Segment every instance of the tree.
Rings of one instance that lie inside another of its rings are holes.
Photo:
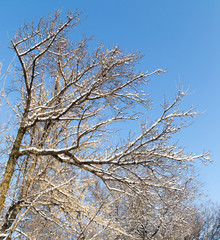
[[[7,96],[5,103],[11,108],[12,118],[10,122],[1,132],[4,140],[1,144],[2,152],[2,172],[0,186],[1,239],[104,239],[115,239],[120,235],[132,239],[133,233],[119,221],[121,217],[114,206],[126,203],[129,198],[141,197],[148,200],[148,207],[155,208],[152,204],[158,204],[161,209],[160,214],[167,214],[158,198],[169,199],[171,193],[171,199],[176,198],[175,204],[186,195],[185,187],[190,178],[190,167],[196,159],[207,161],[209,158],[207,153],[199,155],[185,152],[183,148],[171,142],[173,135],[186,126],[186,122],[198,114],[193,107],[185,111],[179,109],[179,104],[186,93],[180,89],[176,97],[171,103],[165,101],[160,117],[150,123],[145,120],[150,110],[150,99],[146,91],[146,86],[150,77],[165,72],[160,69],[153,72],[136,72],[135,65],[141,60],[141,55],[137,53],[124,54],[118,46],[106,50],[101,43],[93,52],[88,47],[89,38],[84,37],[81,41],[72,42],[70,36],[71,30],[76,27],[80,20],[78,12],[68,14],[65,21],[61,19],[59,11],[47,19],[41,18],[38,24],[23,24],[11,42],[12,48],[17,57],[15,61],[16,97],[20,99],[18,103],[9,103]],[[117,134],[121,126],[130,122],[139,123],[136,133],[127,133],[120,142]],[[172,202],[167,203],[172,209]],[[139,106],[143,111],[138,113]]]
[[[216,240],[220,239],[220,210],[219,205],[209,203],[205,206],[203,205],[197,208],[196,214],[193,217],[193,221],[191,221],[191,225],[193,226],[194,231],[190,234],[186,240]]]
[[[193,205],[196,194],[195,193],[196,189],[193,188],[193,182],[183,181],[184,186],[179,187],[181,190],[162,188],[149,191],[146,187],[141,189],[146,193],[139,196],[133,196],[123,201],[119,207],[120,211],[120,222],[127,231],[133,236],[129,238],[124,238],[121,235],[119,239],[136,239],[145,240],[152,239],[157,240],[168,239],[166,240],[184,239],[195,231],[195,225],[191,225],[197,212],[197,208]]]

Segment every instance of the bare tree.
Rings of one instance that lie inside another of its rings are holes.
[[[14,125],[2,144],[2,157],[0,191],[1,234],[0,239],[104,239],[116,239],[119,234],[132,238],[132,233],[117,220],[117,216],[113,211],[117,202],[129,196],[140,196],[148,200],[156,193],[159,197],[164,192],[171,193],[173,198],[182,196],[187,180],[182,183],[182,173],[186,171],[186,177],[191,164],[196,160],[208,161],[208,154],[197,155],[185,153],[184,149],[176,144],[171,143],[172,136],[186,126],[186,122],[198,114],[192,107],[185,111],[179,109],[179,104],[186,93],[180,90],[172,102],[165,102],[159,118],[151,122],[145,120],[151,108],[146,86],[150,76],[164,72],[161,68],[153,72],[137,72],[134,65],[141,59],[141,55],[137,53],[124,54],[118,46],[106,50],[101,43],[93,52],[88,47],[89,38],[84,37],[81,41],[72,42],[70,37],[71,29],[75,28],[80,21],[78,13],[70,13],[64,22],[57,12],[47,19],[43,18],[36,24],[23,24],[11,42],[12,48],[16,55],[16,97],[20,99],[16,104],[11,103]],[[138,125],[136,133],[128,131],[123,140],[119,141],[120,126],[133,122]],[[157,204],[155,197],[151,204]],[[144,111],[139,112],[138,107]]]
[[[138,187],[141,194],[130,195],[126,196],[115,204],[118,221],[127,232],[131,233],[131,237],[127,237],[122,235],[118,235],[119,239],[134,239],[147,240],[152,239],[156,240],[169,239],[169,240],[176,239],[184,239],[195,230],[192,224],[194,220],[194,215],[197,214],[197,208],[195,208],[194,200],[198,198],[197,182],[193,175],[189,176],[189,172],[193,170],[189,168],[185,169],[182,169],[180,164],[178,163],[166,170],[166,176],[154,179],[154,176],[149,172],[147,174],[151,181],[156,182],[160,179],[160,184],[164,185],[168,182],[172,182],[172,187],[150,187],[142,184]],[[155,175],[158,171],[158,169],[154,169]]]
[[[196,212],[193,216],[191,223],[191,225],[194,230],[184,239],[187,240],[216,240],[220,239],[220,210],[219,205],[208,202],[208,204],[199,206],[197,207]]]

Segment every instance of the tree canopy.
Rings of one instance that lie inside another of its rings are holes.
[[[198,154],[188,153],[172,139],[174,135],[189,124],[191,119],[198,115],[194,107],[184,110],[180,105],[182,100],[187,93],[179,89],[175,98],[162,104],[162,110],[159,117],[152,120],[147,120],[151,111],[151,101],[147,86],[150,77],[166,72],[162,69],[142,72],[137,71],[136,64],[140,62],[142,57],[139,53],[123,53],[119,46],[108,49],[101,44],[92,50],[89,46],[90,38],[85,37],[75,42],[71,34],[80,21],[80,13],[69,13],[63,21],[58,10],[54,15],[40,19],[39,23],[23,24],[11,41],[11,46],[16,55],[13,72],[14,80],[13,88],[16,92],[17,99],[10,101],[3,86],[1,102],[10,108],[11,120],[2,125],[1,134],[0,216],[0,239],[195,239],[196,216],[199,214],[194,201],[197,196],[197,184],[193,171],[195,160],[209,161],[209,153]],[[133,123],[138,126],[135,130],[129,127]]]

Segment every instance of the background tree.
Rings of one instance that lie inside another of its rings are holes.
[[[192,225],[195,231],[191,233],[187,239],[192,240],[200,239],[203,240],[215,240],[220,239],[220,210],[219,205],[215,204],[209,202],[208,204],[197,207],[197,211],[193,218]]]
[[[23,24],[11,42],[16,58],[15,76],[18,102],[10,104],[13,115],[11,126],[14,120],[15,126],[4,138],[2,145],[0,195],[1,239],[108,239],[116,239],[120,236],[130,240],[138,235],[130,228],[141,229],[132,223],[132,219],[119,212],[126,208],[131,198],[136,207],[140,198],[144,199],[145,209],[157,215],[147,233],[153,237],[159,230],[167,236],[164,226],[176,216],[175,208],[185,205],[189,207],[193,193],[189,191],[187,183],[190,178],[191,166],[195,160],[208,161],[208,154],[195,155],[191,153],[186,153],[184,149],[171,141],[174,134],[186,126],[186,122],[198,114],[193,108],[184,111],[179,109],[179,104],[186,93],[180,90],[173,102],[165,102],[160,116],[152,122],[146,121],[150,108],[150,102],[146,86],[150,76],[164,72],[161,68],[153,72],[137,72],[134,67],[142,57],[139,53],[124,54],[118,46],[106,50],[101,43],[93,52],[88,47],[89,38],[84,37],[80,42],[71,42],[70,32],[80,21],[78,13],[70,13],[64,22],[60,17],[60,13],[56,12],[47,19],[41,18],[38,24]],[[120,142],[118,133],[121,127],[133,121],[137,126],[136,132],[128,132]],[[130,221],[128,225],[122,224],[123,217]]]

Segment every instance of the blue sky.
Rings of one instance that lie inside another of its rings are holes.
[[[85,33],[89,36],[94,34],[96,42],[102,42],[108,47],[118,44],[125,51],[140,51],[144,56],[142,63],[138,68],[144,70],[154,70],[161,67],[169,72],[165,74],[151,79],[148,89],[155,103],[154,107],[159,107],[159,103],[163,101],[165,95],[168,99],[174,97],[179,80],[185,89],[189,88],[192,94],[185,99],[184,106],[198,106],[198,110],[203,112],[189,128],[184,130],[179,136],[179,143],[187,148],[186,150],[198,153],[205,151],[211,151],[211,156],[214,163],[206,167],[201,164],[197,165],[201,180],[204,184],[205,192],[211,200],[220,202],[220,106],[220,75],[219,71],[220,67],[220,0],[187,0],[183,1],[171,0],[113,0],[109,1],[97,0],[25,0],[0,0],[0,60],[6,67],[13,55],[12,51],[8,48],[10,40],[19,26],[25,21],[38,20],[41,16],[45,16],[57,9],[63,9],[64,13],[68,11],[85,10],[81,17],[85,18],[73,35],[73,40],[79,38],[81,33]]]

